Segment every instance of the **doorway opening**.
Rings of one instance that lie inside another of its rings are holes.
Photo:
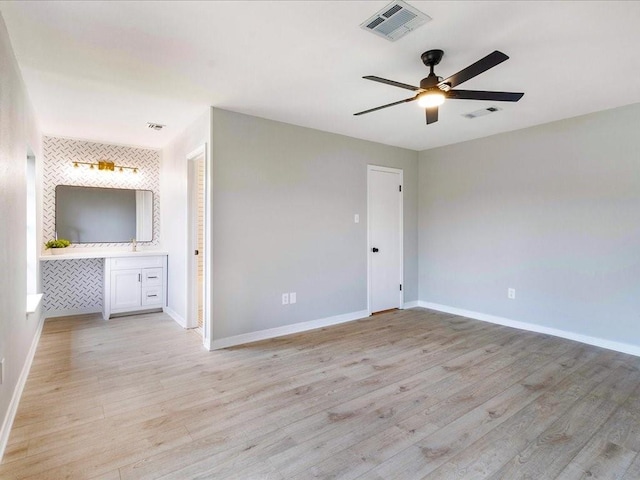
[[[187,157],[189,169],[188,175],[189,209],[189,238],[188,261],[189,270],[188,289],[188,327],[196,329],[204,339],[208,339],[207,322],[207,298],[206,263],[208,256],[206,237],[208,208],[207,207],[207,176],[206,145],[202,145]]]

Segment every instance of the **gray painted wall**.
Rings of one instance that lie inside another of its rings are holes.
[[[4,23],[0,14],[0,245],[0,344],[0,358],[4,358],[4,376],[0,391],[0,457],[2,453],[2,436],[8,433],[7,414],[30,348],[36,334],[39,323],[39,313],[27,316],[25,311],[27,290],[27,263],[26,230],[27,205],[26,197],[27,185],[26,176],[27,154],[30,148],[36,159],[37,182],[41,174],[42,154],[41,135],[15,59]],[[41,223],[37,223],[37,238],[40,238]]]
[[[640,134],[640,104],[629,106],[464,143],[421,152],[419,167],[419,198],[420,300],[640,346]],[[507,287],[516,288],[516,300],[507,300]]]
[[[366,210],[367,163],[404,169],[404,268],[405,302],[418,299],[417,210],[417,152],[221,110],[213,109],[212,177],[213,185],[213,338],[218,339],[250,332],[365,310],[367,298],[367,233]],[[281,306],[281,293],[297,292],[297,304]],[[352,217],[360,213],[360,224],[355,224]]]

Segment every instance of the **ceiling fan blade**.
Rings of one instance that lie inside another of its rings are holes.
[[[429,107],[425,109],[426,113],[426,124],[430,124],[434,123],[438,121],[438,106],[434,106],[436,107]]]
[[[418,87],[398,82],[375,76],[365,76],[362,78],[374,81],[409,90],[416,91],[422,90]]]
[[[373,112],[378,110],[408,102],[413,101],[417,99],[417,95],[413,97],[409,98],[391,103],[363,111],[353,114],[357,116]]]
[[[516,102],[520,100],[525,93],[506,92],[488,91],[462,90],[451,90],[446,93],[446,97],[450,99],[482,100],[497,101]]]
[[[509,58],[506,54],[496,50],[478,61],[455,74],[440,82],[438,85],[448,84],[452,88],[488,70],[505,61]]]

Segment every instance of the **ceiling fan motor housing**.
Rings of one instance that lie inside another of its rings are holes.
[[[424,78],[420,81],[420,88],[424,90],[427,90],[437,88],[437,84],[442,80],[442,77],[439,77],[434,74],[430,74],[430,75]]]

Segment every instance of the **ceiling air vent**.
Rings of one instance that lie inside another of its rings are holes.
[[[153,130],[158,131],[162,130],[166,125],[155,123],[148,122],[147,124],[148,128]]]
[[[415,29],[431,20],[431,17],[421,12],[415,8],[400,0],[396,0],[388,5],[360,25],[364,29],[383,37],[391,41],[395,41]]]
[[[500,108],[493,106],[485,108],[470,113],[464,114],[462,116],[469,119],[473,119],[479,117],[491,114],[501,110]]]

